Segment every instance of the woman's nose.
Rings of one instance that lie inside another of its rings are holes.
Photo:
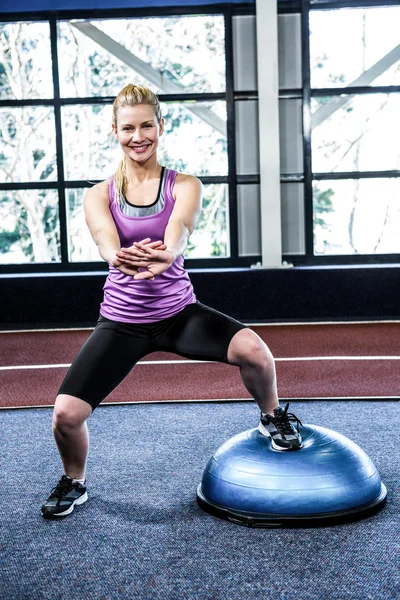
[[[142,141],[144,138],[143,132],[140,130],[136,130],[133,134],[133,141],[138,142],[138,141]]]

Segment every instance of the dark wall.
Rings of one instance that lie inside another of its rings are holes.
[[[199,300],[244,322],[368,320],[399,319],[400,275],[400,265],[372,267],[300,268],[271,270],[254,270],[192,271],[190,275]],[[0,276],[0,329],[91,326],[95,323],[102,294],[102,287],[106,276],[105,272],[99,273]]]

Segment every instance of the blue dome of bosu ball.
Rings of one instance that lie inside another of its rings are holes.
[[[386,490],[373,463],[362,449],[345,436],[326,428],[306,424],[302,429],[303,449],[295,451],[277,451],[272,449],[270,439],[260,434],[257,428],[245,431],[226,441],[208,461],[197,494],[198,503],[207,512],[233,522],[251,527],[313,527],[353,521],[370,515],[382,508],[386,500]]]

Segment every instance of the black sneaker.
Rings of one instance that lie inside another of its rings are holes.
[[[78,482],[73,484],[71,478],[63,475],[56,487],[52,489],[50,495],[46,501],[41,507],[41,511],[44,518],[62,517],[71,513],[74,509],[75,505],[83,504],[88,499],[86,487]]]
[[[274,449],[279,451],[290,450],[299,450],[302,446],[302,440],[299,431],[299,425],[302,425],[301,421],[293,414],[288,412],[289,403],[283,410],[280,406],[274,410],[274,416],[266,415],[261,414],[260,421],[258,428],[261,434],[271,438],[271,444]],[[296,422],[297,426],[295,429],[291,422]]]

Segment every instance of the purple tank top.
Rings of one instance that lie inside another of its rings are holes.
[[[170,266],[167,270],[152,281],[148,280],[136,280],[132,277],[124,274],[111,266],[103,289],[104,293],[104,298],[100,308],[100,313],[111,320],[129,323],[151,323],[170,317],[178,313],[187,305],[196,302],[196,298],[190,279],[184,267],[184,259],[181,254]],[[122,211],[119,204],[114,200],[115,194],[114,177],[110,181],[109,190],[110,210],[117,229],[122,247],[129,247],[135,242],[147,238],[155,241],[164,239],[165,230],[174,207],[173,188],[177,173],[176,171],[167,169],[165,174],[164,197],[164,206],[160,212],[149,216],[141,217],[126,216]]]

